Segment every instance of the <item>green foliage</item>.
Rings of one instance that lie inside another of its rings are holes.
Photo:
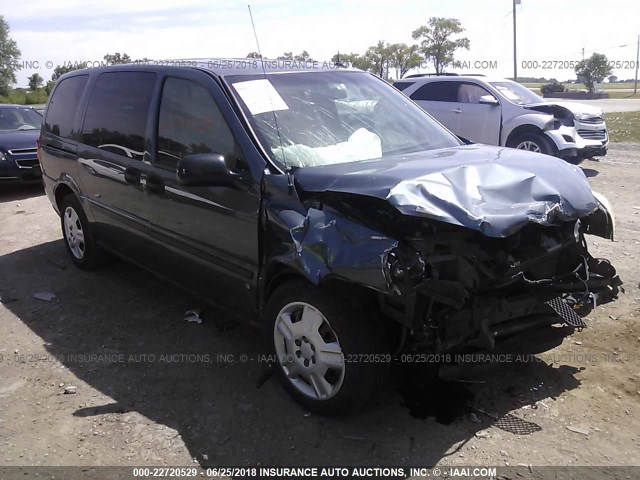
[[[74,70],[86,68],[86,63],[80,63],[76,64],[69,64],[62,66],[60,65],[56,66],[52,75],[51,80],[55,82],[59,78],[63,75],[69,72]]]
[[[593,53],[592,56],[579,62],[576,66],[575,70],[578,80],[579,81],[585,84],[589,92],[595,92],[595,84],[603,81],[605,77],[611,74],[612,68],[604,54]]]
[[[12,84],[16,82],[15,72],[20,68],[17,63],[20,58],[21,53],[17,46],[17,43],[9,37],[10,29],[3,16],[0,16],[0,96],[4,96],[8,95]]]
[[[445,68],[454,61],[454,54],[457,49],[462,48],[469,49],[470,43],[469,38],[463,37],[454,39],[453,37],[465,31],[458,19],[438,17],[431,17],[426,26],[422,26],[412,32],[412,37],[416,40],[420,40],[420,50],[425,59],[432,62],[437,74],[443,73]]]
[[[360,55],[356,53],[352,53],[348,54],[337,54],[332,57],[332,62],[341,64],[346,67],[350,67],[355,68],[366,71],[370,71],[372,65],[370,59]]]
[[[549,83],[542,85],[540,88],[542,94],[553,93],[564,92],[565,90],[565,86],[561,83],[556,80],[557,79],[551,79],[553,80]]]
[[[399,79],[404,77],[408,71],[420,65],[422,58],[419,53],[419,47],[416,45],[409,46],[403,43],[397,43],[389,46],[389,65],[394,68],[396,73],[395,78]]]
[[[15,89],[11,91],[6,95],[0,97],[0,103],[18,104],[23,105],[43,104],[47,102],[48,94],[43,87],[37,90],[28,92],[23,89]]]
[[[44,79],[37,73],[35,73],[29,77],[28,80],[29,89],[34,92],[38,90],[42,85],[44,81]]]
[[[260,59],[263,57],[257,52],[251,52],[247,54],[246,58],[249,58]]]
[[[389,64],[391,55],[391,51],[389,47],[389,44],[383,41],[379,41],[377,45],[369,47],[365,53],[365,57],[370,65],[368,70],[381,78],[387,80],[389,77]]]
[[[106,54],[103,58],[109,66],[110,65],[125,64],[132,63],[131,57],[127,54],[122,54],[118,52],[114,54]]]
[[[296,55],[293,55],[292,52],[286,52],[276,58],[279,60],[289,60],[305,62],[313,62],[314,60],[306,50],[303,50],[302,52]]]

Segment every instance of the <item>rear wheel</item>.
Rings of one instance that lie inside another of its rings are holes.
[[[517,136],[510,142],[509,146],[513,148],[535,152],[550,155],[554,155],[554,149],[551,141],[542,135],[532,133],[528,133]]]
[[[63,198],[60,203],[61,219],[61,225],[66,248],[73,262],[82,269],[91,270],[99,267],[106,263],[107,259],[107,254],[97,245],[90,225],[78,200],[72,193]]]
[[[366,319],[364,314],[344,299],[327,291],[306,283],[297,282],[285,284],[276,290],[269,300],[266,310],[265,337],[269,350],[277,359],[276,366],[278,375],[287,391],[300,403],[311,411],[327,415],[335,415],[348,412],[363,405],[374,393],[382,375],[386,370],[384,351],[378,323],[372,319]]]

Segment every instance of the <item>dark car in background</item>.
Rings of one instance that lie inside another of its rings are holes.
[[[0,186],[11,184],[16,185],[35,183],[41,183],[41,172],[37,156],[37,148],[36,143],[39,136],[43,116],[33,108],[20,105],[0,105]]]
[[[593,194],[581,169],[555,158],[521,150],[481,145],[466,145],[400,92],[370,73],[336,68],[283,69],[269,60],[214,60],[188,67],[126,65],[70,72],[59,79],[47,104],[39,150],[46,193],[60,217],[64,240],[71,259],[82,269],[97,268],[114,253],[262,328],[268,350],[284,387],[305,407],[329,415],[359,408],[372,394],[392,361],[417,353],[440,354],[450,373],[454,367],[446,355],[459,352],[490,352],[499,349],[545,351],[585,324],[580,316],[616,298],[621,282],[609,262],[589,255],[586,233],[613,239],[613,215],[606,199]]]

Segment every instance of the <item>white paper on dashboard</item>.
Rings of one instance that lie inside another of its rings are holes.
[[[252,115],[256,115],[262,113],[274,111],[288,110],[289,108],[286,103],[268,79],[260,79],[233,83],[233,86],[244,102]]]

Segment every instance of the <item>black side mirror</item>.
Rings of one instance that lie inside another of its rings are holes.
[[[178,162],[177,171],[177,178],[180,183],[187,186],[235,186],[236,182],[240,179],[240,175],[230,170],[226,164],[223,155],[216,153],[192,154],[183,158]]]

